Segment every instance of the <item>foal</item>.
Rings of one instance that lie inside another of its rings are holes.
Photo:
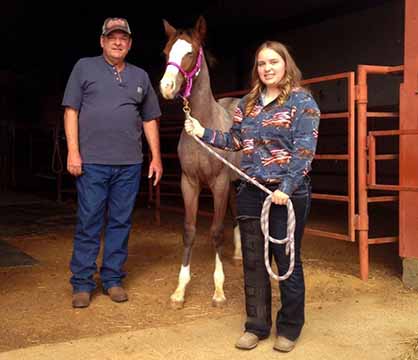
[[[185,213],[183,239],[184,250],[177,288],[171,296],[172,307],[179,308],[183,307],[186,287],[190,280],[190,270],[191,254],[196,232],[196,223],[199,195],[203,184],[207,184],[213,194],[214,214],[210,231],[210,236],[214,243],[216,252],[214,277],[215,289],[212,300],[213,306],[221,306],[226,300],[223,289],[224,275],[221,254],[223,240],[223,223],[229,198],[230,191],[234,191],[230,183],[238,178],[230,169],[212,155],[183,130],[178,145],[178,155],[182,168],[181,186],[184,203]],[[167,58],[167,66],[164,74],[160,82],[160,91],[165,99],[174,99],[183,90],[182,98],[188,101],[192,115],[200,120],[203,126],[217,128],[226,131],[232,126],[232,113],[239,100],[234,98],[227,98],[216,101],[212,93],[208,68],[202,47],[206,32],[206,23],[203,17],[199,17],[193,29],[187,30],[177,30],[165,20],[163,21],[165,30],[168,40],[163,51]],[[234,258],[241,260],[241,246],[238,226],[234,227],[234,243],[235,247]],[[224,152],[220,150],[215,150],[233,164],[238,165],[241,153]]]

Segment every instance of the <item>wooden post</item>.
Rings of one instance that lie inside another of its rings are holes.
[[[418,15],[418,2],[415,0],[405,0],[405,30],[404,53],[404,81],[401,86],[400,97],[400,130],[418,130]],[[400,191],[399,230],[400,239],[399,252],[401,257],[418,259],[418,214],[416,210],[418,203],[418,191]],[[400,185],[409,186],[418,186],[418,167],[411,164],[418,164],[418,149],[417,145],[418,135],[405,135],[400,137]],[[416,279],[417,285],[418,289],[418,279]]]

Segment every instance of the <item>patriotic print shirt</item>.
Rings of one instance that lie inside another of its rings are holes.
[[[290,196],[298,187],[311,170],[311,163],[315,155],[320,117],[320,111],[317,104],[311,94],[302,89],[297,89],[292,91],[286,103],[280,107],[275,100],[264,106],[260,97],[252,111],[248,116],[244,116],[246,97],[241,100],[234,113],[233,125],[228,132],[206,128],[202,140],[218,148],[230,151],[237,151],[242,150],[241,170],[252,178],[265,185],[272,184],[277,184],[280,191],[284,192]]]

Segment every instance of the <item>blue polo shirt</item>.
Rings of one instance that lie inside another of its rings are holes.
[[[119,75],[115,67],[108,63],[102,56],[87,58],[81,58],[74,67],[67,83],[62,103],[63,106],[73,108],[79,111],[79,146],[83,163],[113,165],[124,165],[142,163],[143,159],[142,146],[142,122],[152,120],[161,116],[158,100],[147,73],[143,69],[128,63]]]

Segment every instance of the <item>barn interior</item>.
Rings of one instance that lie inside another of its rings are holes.
[[[204,16],[208,27],[206,49],[216,60],[211,69],[211,83],[214,95],[220,96],[248,89],[253,50],[265,39],[275,38],[289,46],[301,69],[305,79],[319,78],[320,81],[308,84],[324,114],[337,114],[321,121],[318,155],[311,174],[314,193],[319,194],[313,205],[312,220],[319,231],[348,235],[335,235],[351,242],[356,242],[354,219],[358,211],[358,203],[338,201],[338,196],[355,196],[354,192],[358,192],[358,180],[349,171],[350,166],[358,167],[354,155],[357,139],[349,137],[347,123],[356,122],[349,79],[344,75],[322,82],[321,77],[356,72],[359,63],[395,67],[403,64],[404,48],[404,1],[330,1],[306,1],[276,5],[265,0],[256,7],[245,3],[220,1],[187,4],[187,13],[175,3],[162,7],[151,6],[146,16],[132,4],[120,12],[129,19],[134,30],[134,44],[128,60],[147,69],[158,93],[158,83],[166,63],[161,53],[165,38],[162,23],[164,18],[177,28],[188,28],[193,26],[198,16]],[[100,52],[97,33],[102,21],[108,14],[108,10],[79,2],[63,15],[59,15],[59,8],[51,8],[51,15],[46,15],[35,5],[25,4],[24,10],[15,7],[16,17],[11,16],[8,21],[24,22],[28,28],[34,29],[38,41],[27,41],[24,54],[18,51],[19,56],[13,64],[10,59],[3,59],[2,84],[2,136],[1,187],[4,206],[15,203],[16,197],[34,195],[53,200],[74,198],[74,180],[66,170],[66,143],[62,124],[63,112],[61,101],[66,82],[73,65],[80,57],[93,56]],[[168,102],[161,98],[163,115],[160,121],[165,174],[161,184],[161,207],[181,209],[179,162],[176,157],[177,142],[182,126],[181,106],[179,101]],[[404,76],[401,72],[392,72],[387,75],[369,75],[367,112],[384,114],[385,118],[370,116],[367,121],[367,131],[399,129],[399,88]],[[395,240],[399,231],[397,191],[370,190],[369,197],[386,196],[396,200],[369,202],[370,236]],[[393,185],[399,183],[398,159],[376,162],[377,183]],[[377,140],[377,153],[399,153],[399,137],[382,137]],[[142,195],[149,201],[146,173],[142,173]],[[201,205],[210,209],[210,194],[203,192]],[[21,27],[11,25],[7,28],[18,28],[17,35],[28,37]],[[339,118],[349,112],[353,119]],[[324,193],[334,197],[329,202],[324,197]],[[322,222],[326,218],[333,218],[333,223]],[[351,160],[344,159],[351,150]],[[8,40],[13,43],[12,31]]]
[[[177,28],[191,28],[199,16],[205,17],[208,28],[205,51],[215,59],[210,67],[212,91],[218,97],[243,95],[248,88],[253,52],[262,41],[269,39],[279,40],[289,47],[325,117],[321,121],[317,156],[311,173],[314,197],[304,245],[304,260],[313,275],[327,272],[344,286],[354,286],[349,290],[338,289],[338,284],[326,289],[342,299],[351,296],[363,286],[381,288],[388,286],[418,288],[417,245],[412,245],[402,253],[399,242],[400,224],[399,191],[395,188],[401,182],[399,156],[401,145],[399,136],[383,136],[376,139],[375,157],[382,159],[374,167],[374,187],[359,178],[359,162],[363,161],[368,173],[371,165],[357,154],[361,139],[358,135],[359,113],[365,109],[358,108],[358,76],[361,65],[382,67],[381,74],[372,69],[367,79],[366,132],[400,130],[400,88],[404,81],[406,0],[337,0],[261,1],[216,0],[152,3],[127,3],[114,10],[102,2],[73,2],[64,9],[61,3],[48,4],[48,12],[37,3],[7,3],[1,26],[6,48],[13,49],[14,55],[0,58],[0,236],[0,277],[4,286],[0,291],[4,321],[1,328],[0,352],[46,343],[104,334],[104,329],[88,327],[88,315],[81,315],[81,327],[75,328],[66,321],[53,320],[58,314],[70,312],[69,262],[77,201],[74,180],[66,170],[66,143],[61,102],[67,79],[76,61],[82,57],[95,56],[101,53],[99,38],[103,20],[109,16],[127,17],[133,32],[133,46],[127,60],[148,72],[156,90],[165,66],[162,50],[166,40],[162,23],[163,18]],[[180,166],[175,152],[183,121],[180,100],[169,102],[159,96],[163,114],[160,120],[161,150],[163,155],[164,175],[157,191],[150,185],[145,171],[141,180],[141,189],[134,214],[134,228],[128,263],[129,273],[150,282],[160,278],[155,285],[165,289],[173,287],[180,261],[183,205],[180,188]],[[210,283],[211,261],[203,256],[214,249],[204,239],[210,225],[212,200],[210,192],[205,188],[201,194],[199,224],[201,241],[194,261],[208,271],[205,283]],[[150,325],[163,326],[182,321],[179,314],[173,314],[161,323],[150,303],[142,311],[129,309],[127,316],[117,309],[123,328],[114,327],[113,332]],[[50,327],[50,331],[36,328],[28,317],[19,318],[18,311],[31,316]],[[240,288],[241,274],[233,274],[229,291]],[[196,285],[195,304],[206,295],[204,286]],[[145,287],[132,279],[130,290],[143,294]],[[105,323],[105,302],[94,314]],[[199,308],[189,316],[199,318],[212,310]],[[231,296],[232,306],[242,307],[242,300],[238,294]],[[225,236],[230,236],[232,219],[227,216]],[[309,287],[321,288],[320,280],[308,280]],[[309,299],[312,303],[327,295],[324,287],[320,295]],[[34,291],[37,305],[34,309],[28,291]],[[362,226],[361,210],[368,219],[367,229]],[[226,243],[226,256],[232,253],[232,242]],[[128,318],[143,318],[139,324],[132,325]],[[225,266],[231,273],[237,271],[232,263]],[[406,271],[404,257],[413,259]],[[221,314],[210,314],[215,318],[229,313],[224,309]],[[164,301],[148,299],[161,307]],[[138,294],[137,303],[148,300]],[[172,273],[167,279],[160,273]],[[149,154],[145,141],[144,153]]]

